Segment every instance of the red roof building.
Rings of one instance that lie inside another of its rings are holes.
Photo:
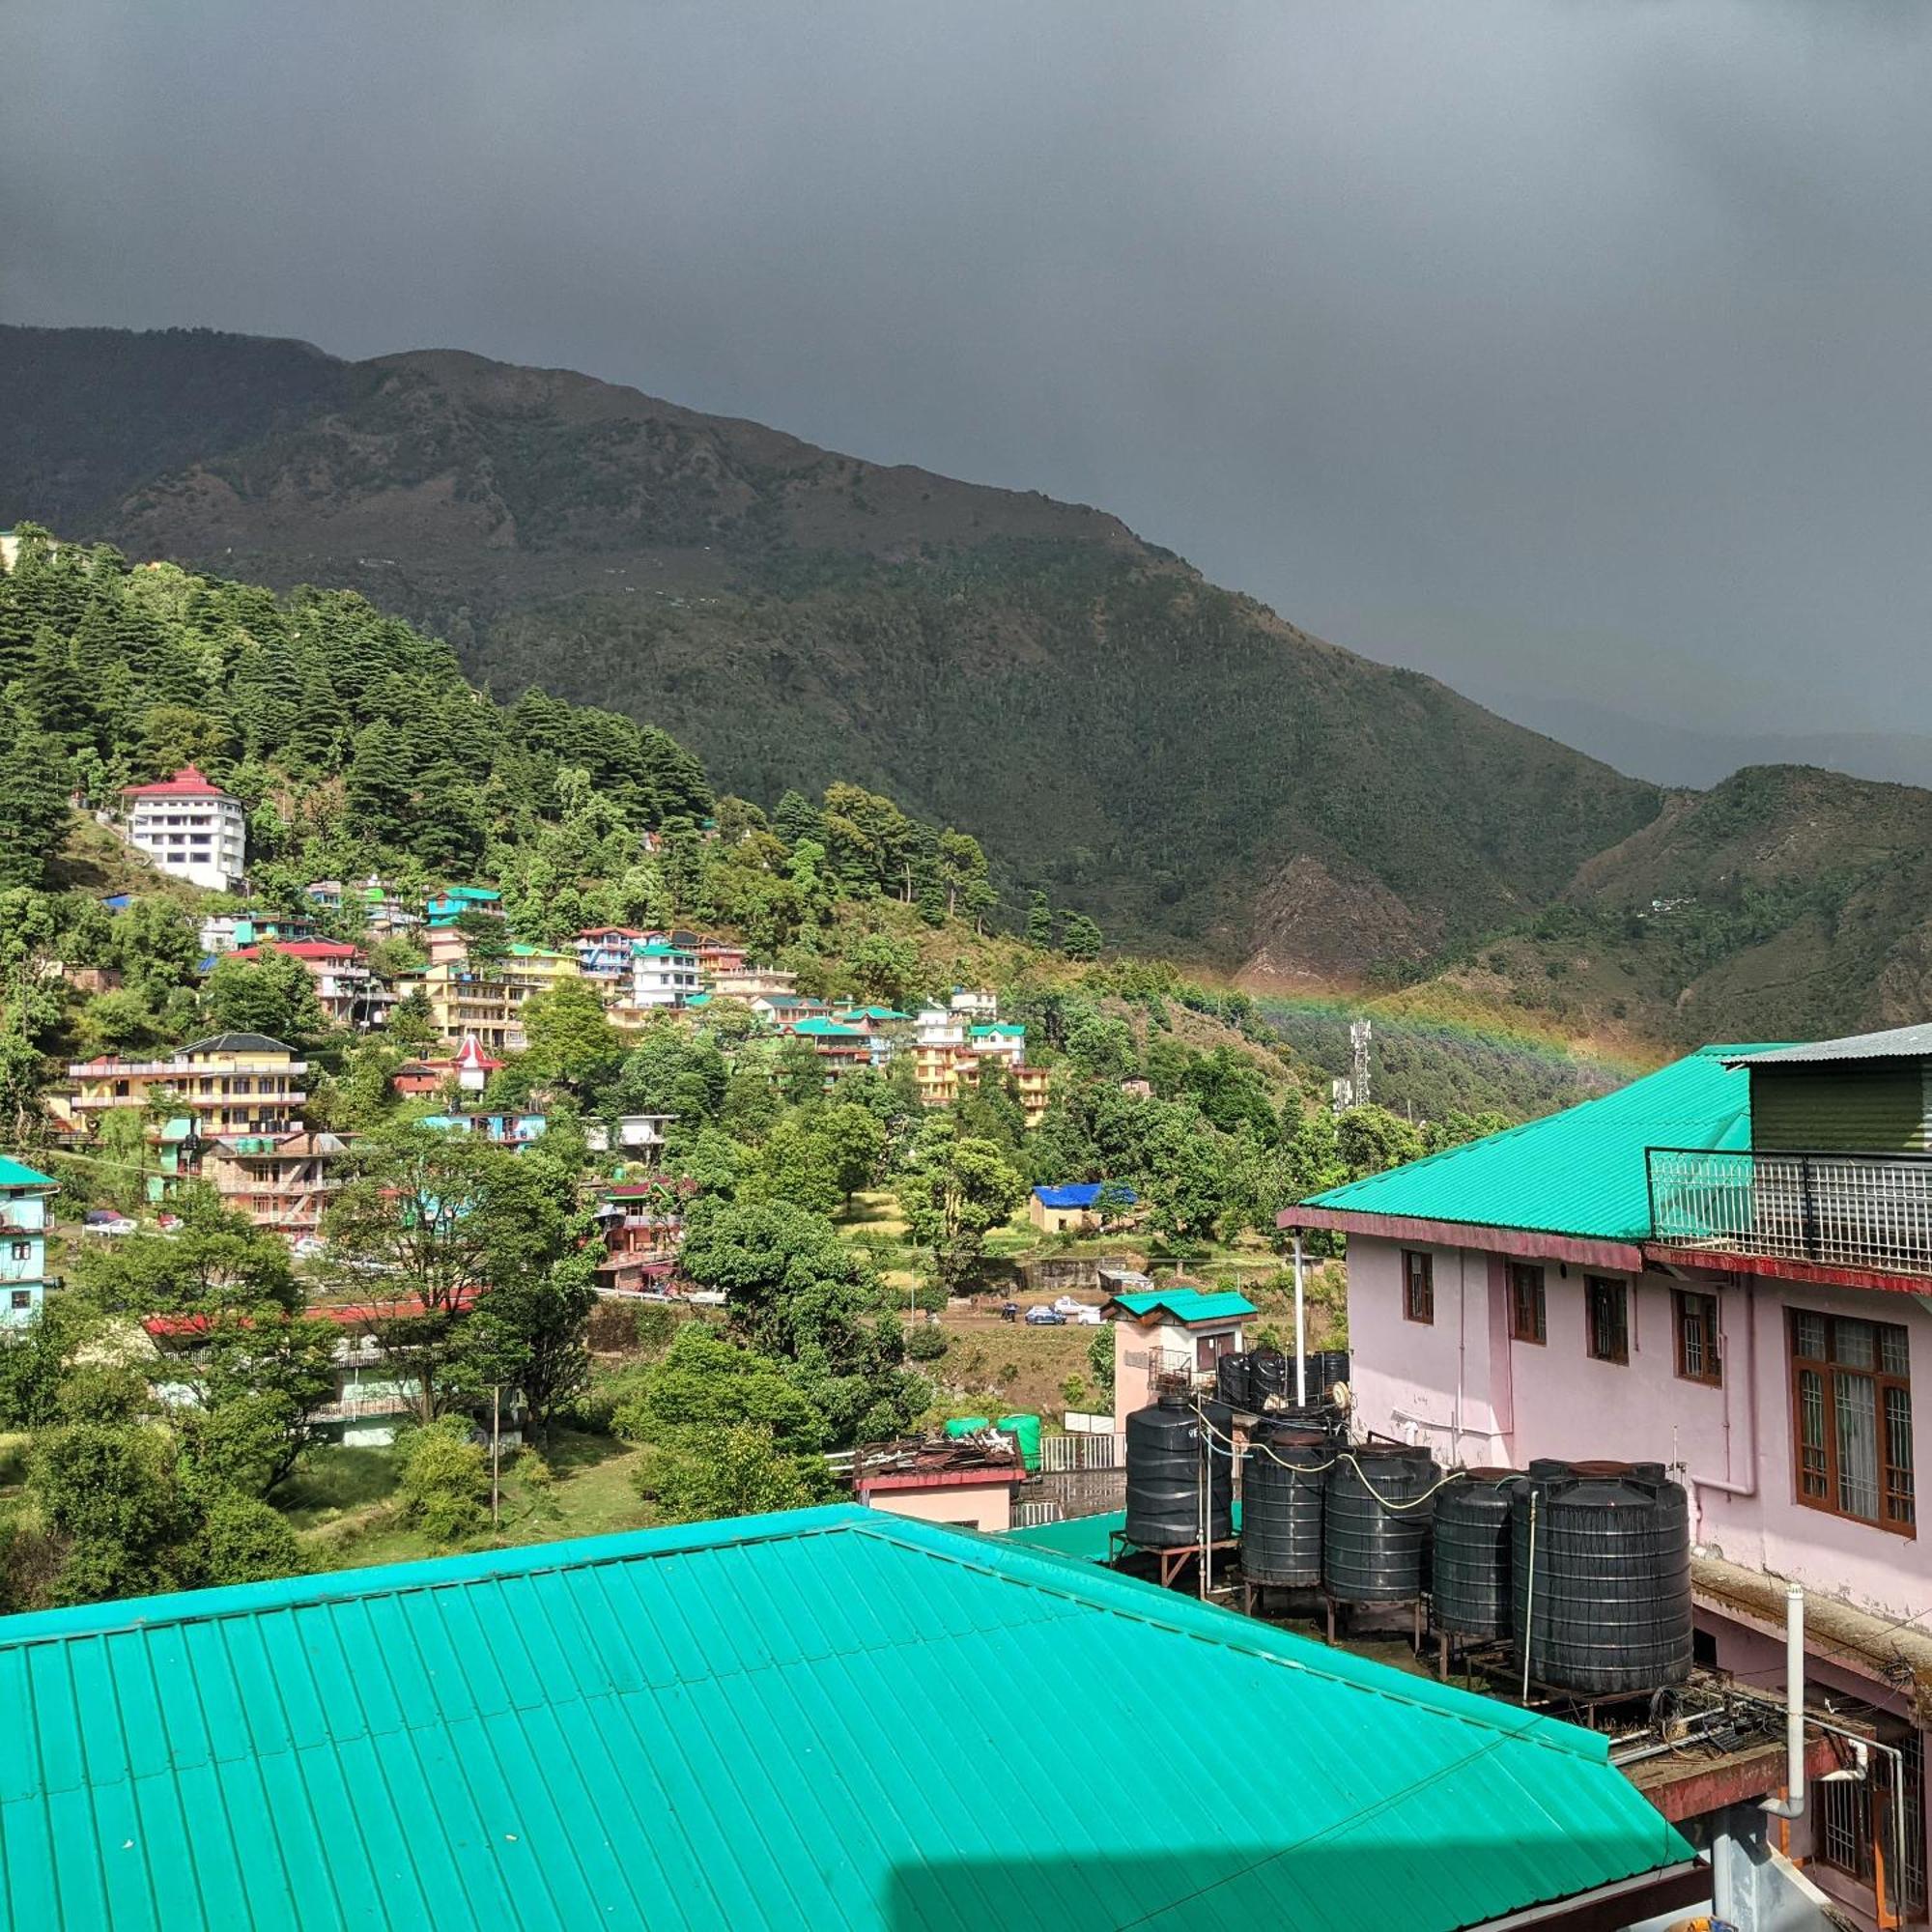
[[[228,796],[193,764],[189,763],[179,769],[171,779],[140,785],[124,786],[123,795],[129,798],[224,798]]]

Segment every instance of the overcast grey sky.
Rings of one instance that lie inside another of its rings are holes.
[[[1931,730],[1932,10],[1843,0],[1493,0],[1154,6],[1064,0],[663,6],[637,0],[68,0],[11,17],[0,66],[0,313],[16,322],[212,326],[304,336],[341,355],[448,345],[619,379],[690,405],[755,417],[849,452],[1093,502],[1337,642],[1428,669],[1533,723],[1606,706],[1709,729]]]

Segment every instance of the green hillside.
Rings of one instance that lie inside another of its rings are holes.
[[[721,785],[771,806],[784,785],[846,777],[979,835],[1007,864],[1009,883],[1079,898],[1123,938],[1160,941],[1264,976],[1354,976],[1391,960],[1415,965],[1539,908],[1587,858],[1651,820],[1661,794],[1463,700],[1438,684],[1330,647],[1223,590],[1099,511],[838,456],[759,426],[698,413],[567,372],[523,370],[446,351],[339,364],[298,346],[226,336],[0,329],[0,405],[21,431],[0,453],[0,520],[56,514],[72,533],[279,585],[349,584],[451,639],[467,669],[509,693],[528,682],[666,726],[691,746]],[[225,358],[237,369],[235,394],[216,410],[198,403]]]

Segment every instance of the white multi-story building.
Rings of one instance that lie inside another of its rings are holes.
[[[136,850],[146,853],[159,871],[213,891],[232,891],[242,884],[245,873],[245,813],[240,801],[222,792],[191,763],[164,781],[128,787],[124,794],[128,807],[128,840]]]
[[[701,989],[696,953],[676,947],[662,939],[636,946],[631,960],[630,1009],[682,1008]]]

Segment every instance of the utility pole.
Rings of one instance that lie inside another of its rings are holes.
[[[499,1456],[500,1435],[500,1382],[493,1384],[493,1409],[491,1450],[491,1504],[493,1532],[498,1529],[500,1519]]]

